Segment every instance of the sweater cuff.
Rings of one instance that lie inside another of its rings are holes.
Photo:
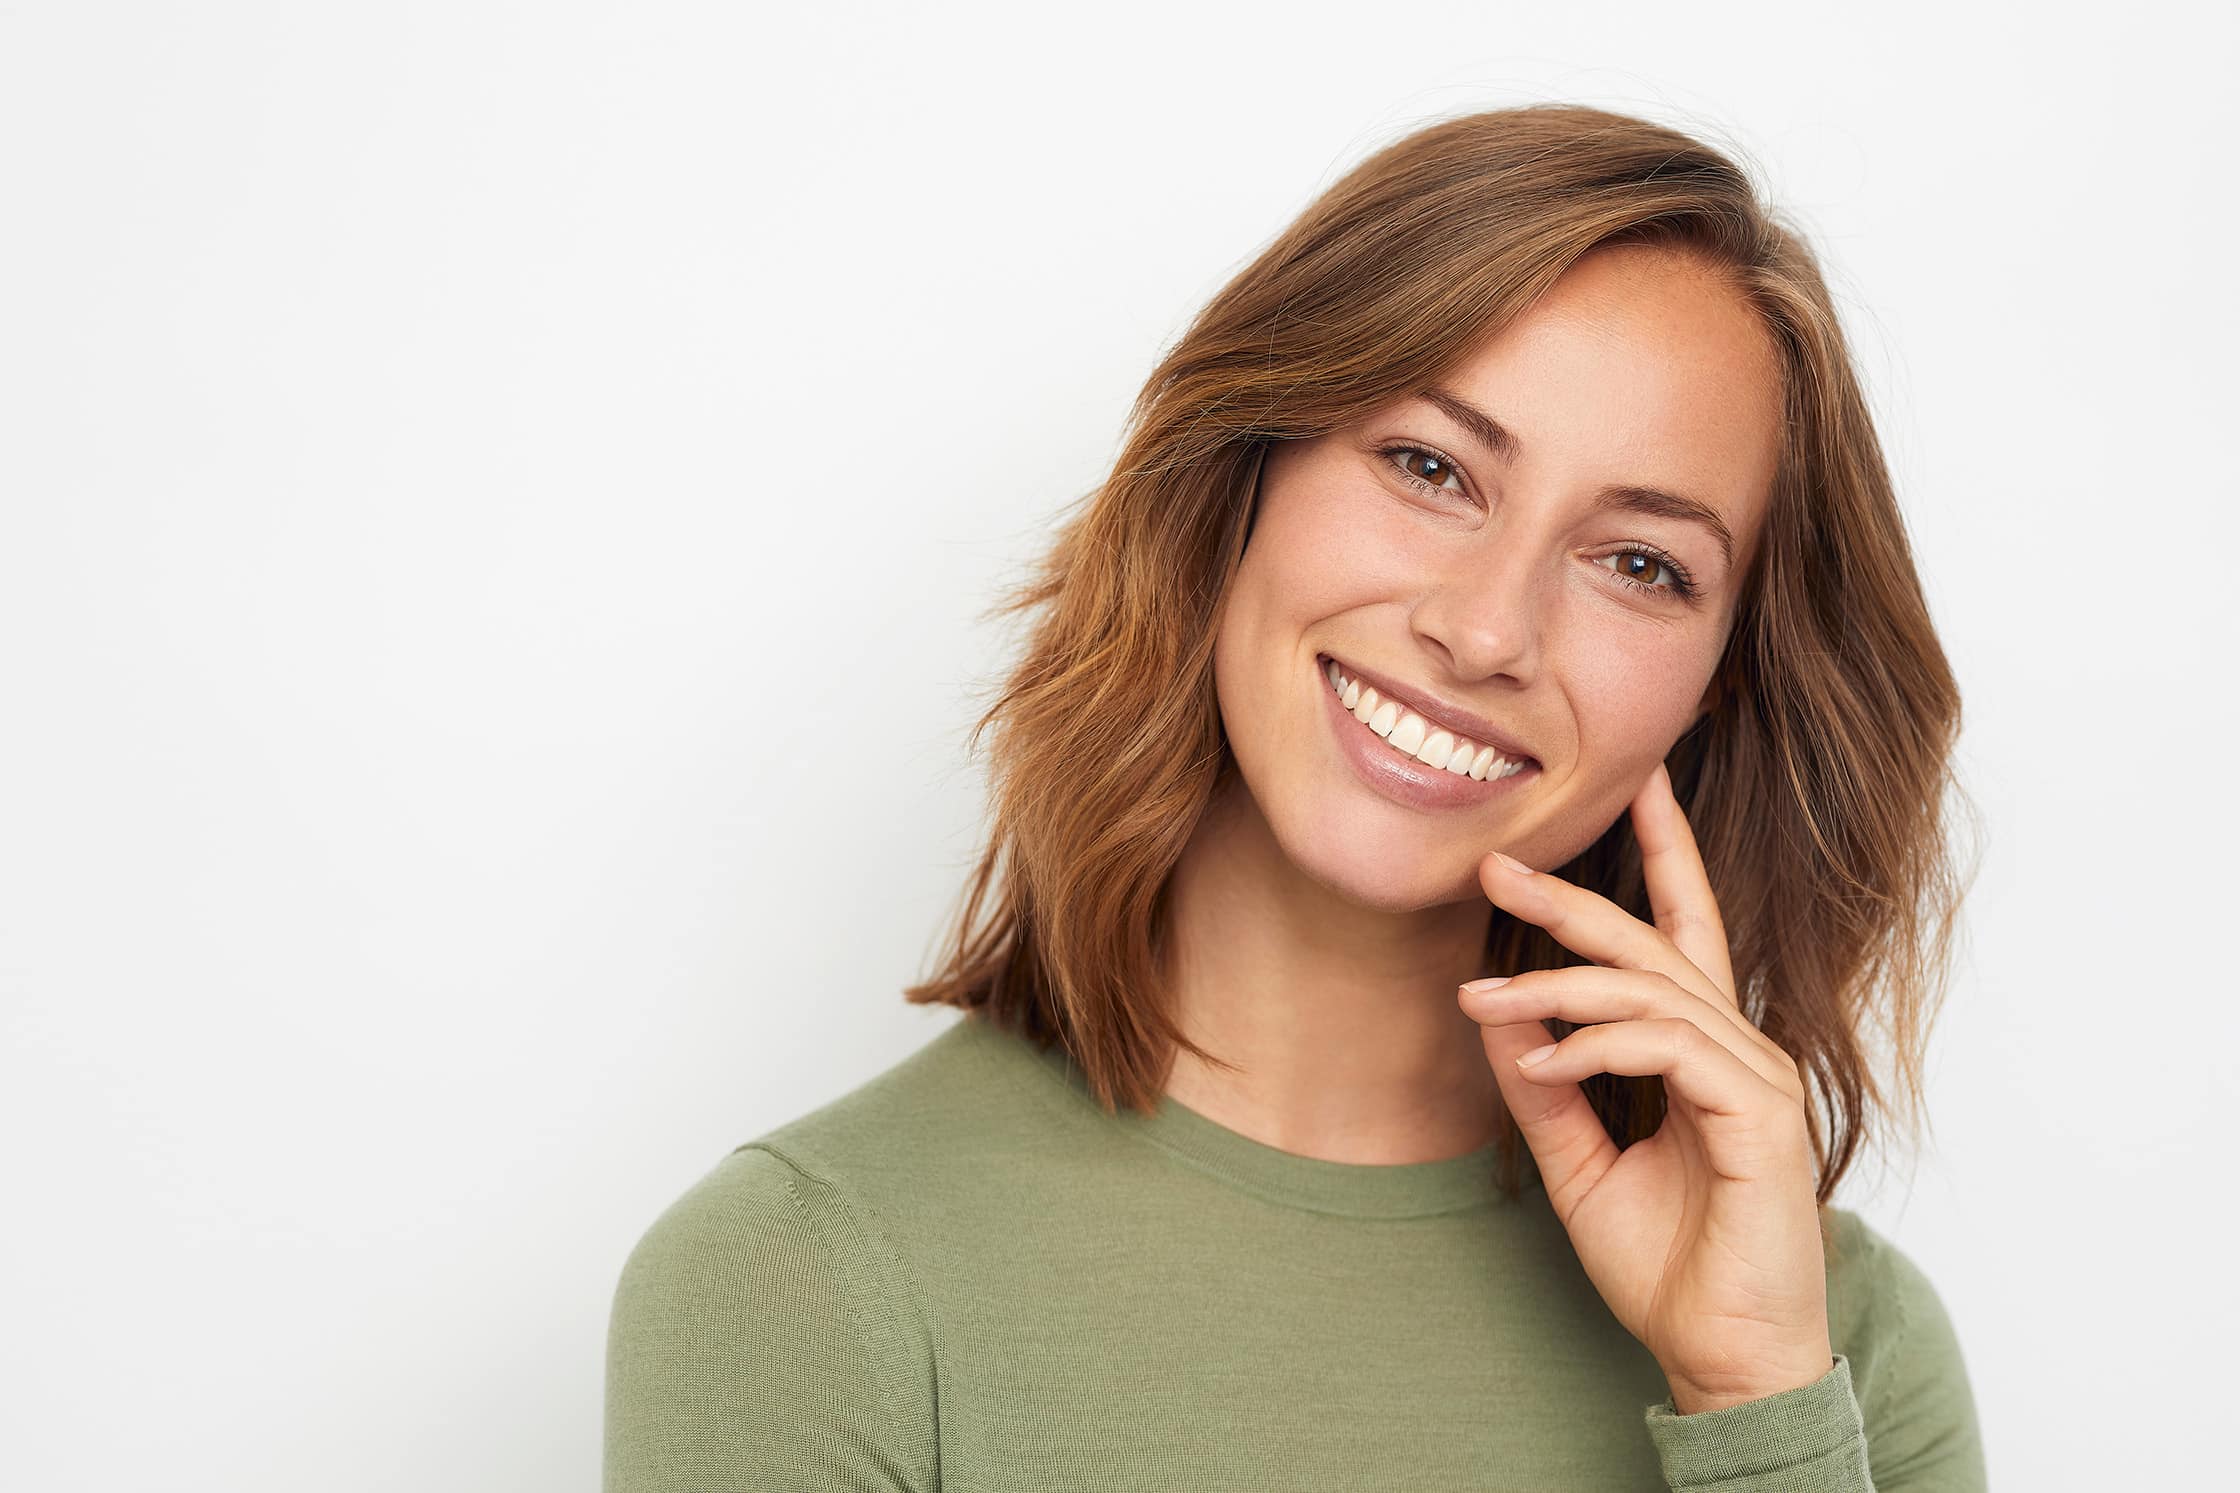
[[[1769,1493],[1807,1489],[1814,1493],[1872,1493],[1863,1416],[1854,1393],[1848,1358],[1838,1352],[1828,1373],[1814,1383],[1721,1409],[1682,1416],[1669,1397],[1645,1411],[1645,1421],[1667,1483],[1677,1493]]]

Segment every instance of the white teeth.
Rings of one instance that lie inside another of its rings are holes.
[[[1522,770],[1524,763],[1508,761],[1493,749],[1453,735],[1442,728],[1435,728],[1420,716],[1344,675],[1334,660],[1326,666],[1325,676],[1346,710],[1395,748],[1424,763],[1480,781],[1504,779]]]

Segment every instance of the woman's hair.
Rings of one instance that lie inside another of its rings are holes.
[[[1173,1022],[1164,962],[1170,869],[1235,766],[1219,718],[1213,672],[1215,630],[1248,534],[1262,454],[1273,441],[1315,437],[1432,384],[1527,308],[1585,253],[1615,243],[1663,246],[1713,266],[1764,319],[1784,368],[1785,438],[1762,536],[1716,676],[1717,702],[1666,759],[1724,914],[1742,1011],[1800,1066],[1823,1205],[1888,1101],[1864,1044],[1871,1018],[1886,1024],[1907,1117],[1920,1121],[1922,1050],[1946,981],[1963,880],[1946,861],[1944,801],[1961,702],[1929,617],[1888,471],[1816,260],[1730,159],[1680,131],[1600,109],[1548,103],[1438,121],[1374,153],[1336,182],[1202,309],[1135,398],[1121,455],[1031,574],[987,615],[1041,609],[1023,654],[969,739],[994,726],[990,835],[932,979],[905,989],[908,1002],[964,1007],[1043,1046],[1062,1041],[1104,1107],[1154,1111],[1178,1047],[1218,1064]],[[1651,921],[1630,815],[1625,816],[1556,873]],[[1655,1133],[1665,1112],[1662,1078],[1596,1074],[1582,1088],[1620,1147]],[[1485,968],[1501,974],[1589,962],[1496,907]],[[1520,1135],[1503,1113],[1495,1179],[1512,1199],[1522,1189]]]

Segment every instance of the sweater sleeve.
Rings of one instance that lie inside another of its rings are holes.
[[[863,1228],[839,1193],[774,1150],[752,1143],[731,1153],[654,1221],[628,1255],[612,1300],[607,1341],[603,1487],[606,1493],[731,1493],[750,1488],[810,1488],[909,1493],[938,1486],[931,1351],[923,1324],[891,1254]]]
[[[1842,1335],[1829,1372],[1812,1384],[1716,1411],[1680,1416],[1669,1396],[1645,1412],[1648,1429],[1670,1488],[1681,1493],[1986,1493],[1987,1475],[1971,1385],[1953,1323],[1929,1279],[1902,1252],[1846,1211],[1870,1297]]]

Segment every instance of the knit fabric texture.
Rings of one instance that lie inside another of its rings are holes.
[[[1925,1274],[1852,1211],[1834,1207],[1828,1277],[1833,1364],[1818,1382],[1719,1410],[1680,1416],[1653,1358],[1612,1316],[1585,1273],[1528,1159],[1524,1194],[1505,1199],[1493,1183],[1494,1149],[1416,1165],[1357,1165],[1301,1156],[1244,1137],[1162,1095],[1156,1115],[1104,1111],[1066,1054],[966,1016],[862,1086],[729,1152],[652,1222],[627,1256],[613,1297],[606,1353],[605,1493],[748,1493],[752,1490],[945,1490],[949,1493],[1321,1490],[1680,1490],[1709,1493],[1980,1493],[1987,1481],[1973,1395],[1952,1322]]]

